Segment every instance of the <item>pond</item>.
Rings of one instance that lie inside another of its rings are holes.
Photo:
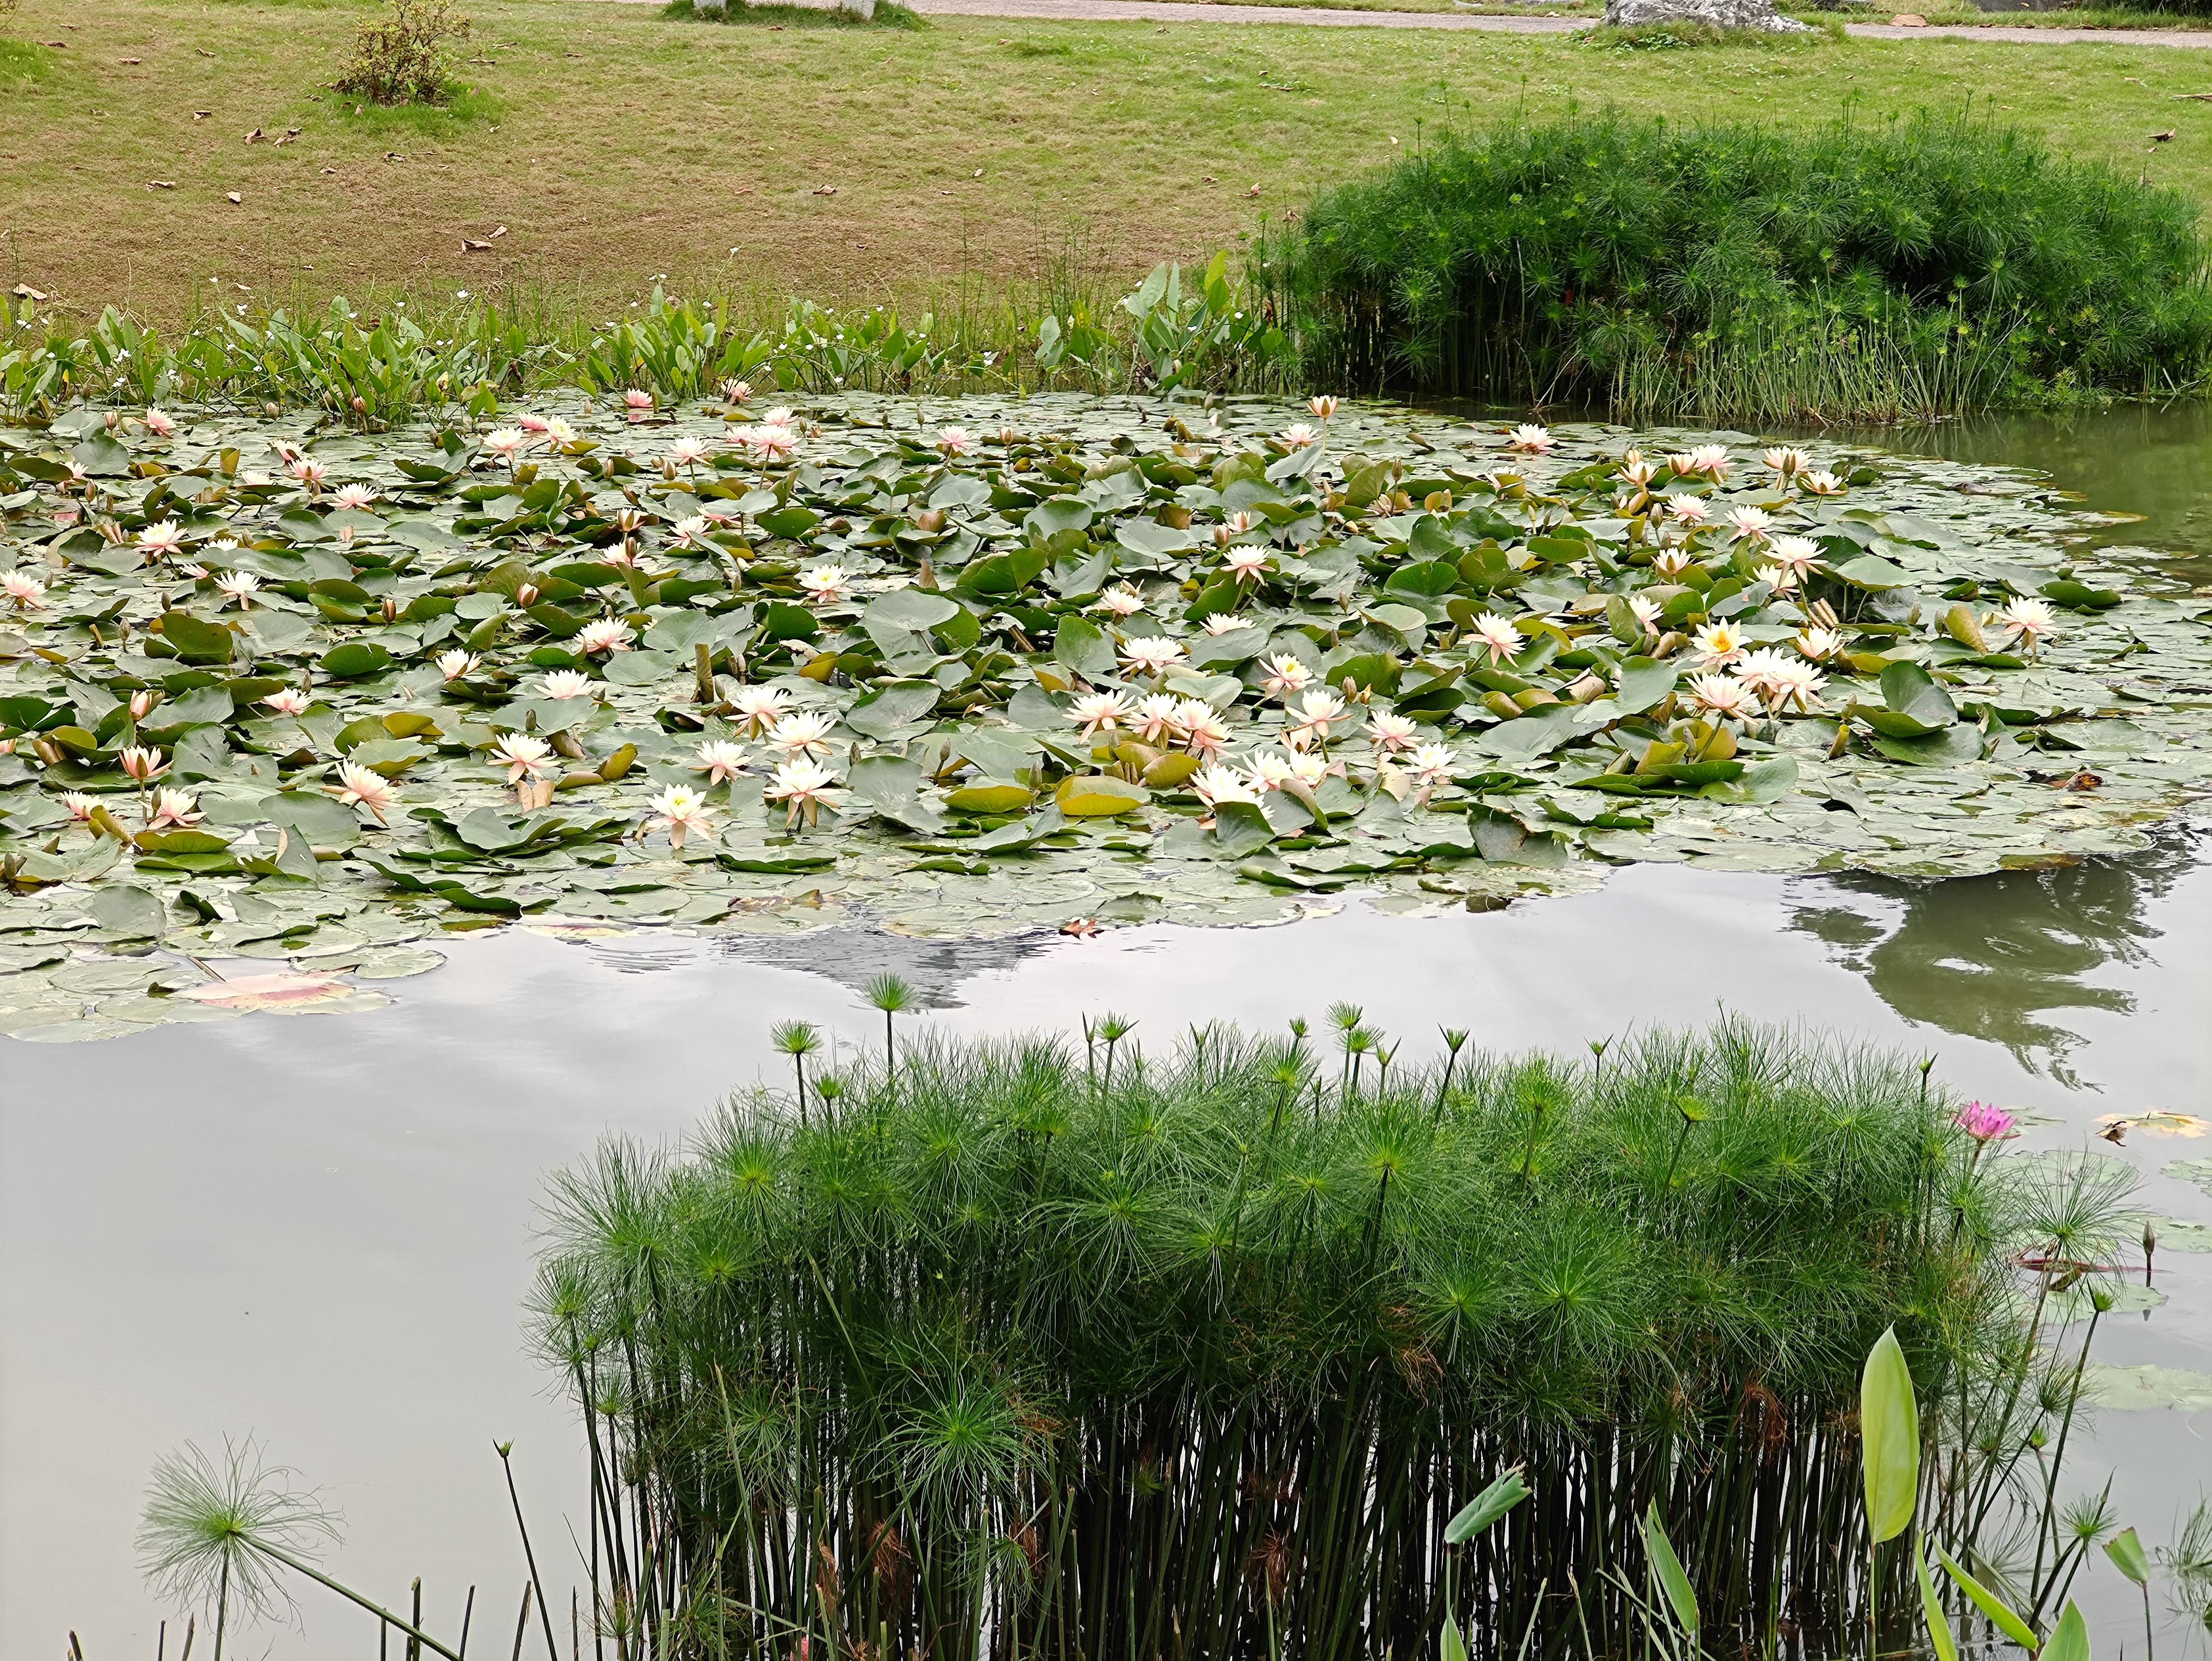
[[[418,1573],[433,1628],[453,1629],[467,1586],[497,1636],[525,1574],[492,1443],[510,1439],[548,1585],[573,1579],[562,1518],[580,1516],[583,1467],[571,1416],[524,1348],[520,1317],[543,1177],[613,1129],[655,1141],[683,1136],[724,1091],[781,1070],[768,1028],[796,1016],[859,1043],[876,1030],[857,989],[888,968],[922,989],[925,1023],[963,1032],[1055,1027],[1111,1007],[1164,1039],[1197,1012],[1269,1028],[1348,995],[1418,1049],[1446,1024],[1495,1049],[1563,1048],[1635,1025],[1702,1022],[1717,1006],[1930,1055],[1960,1092],[2025,1111],[2030,1146],[2078,1148],[2107,1115],[2211,1115],[2200,1039],[2212,971],[2212,863],[2189,814],[2132,852],[1928,884],[1873,872],[1810,873],[1632,862],[1594,891],[1397,916],[1348,891],[1305,896],[1294,921],[1255,928],[1137,922],[1085,939],[1041,928],[986,941],[848,928],[770,937],[507,928],[440,939],[444,967],[378,984],[389,1003],[362,1013],[264,1013],[78,1043],[7,1043],[0,1139],[0,1652],[57,1652],[73,1628],[90,1658],[152,1653],[159,1612],[137,1584],[130,1542],[147,1469],[178,1443],[252,1433],[345,1510],[337,1572],[397,1603]],[[1954,461],[2039,466],[2111,520],[2084,530],[2112,563],[2196,586],[2212,570],[2212,429],[2192,410],[1850,436]],[[2212,1481],[2196,1415],[2160,1408],[2103,1412],[2066,1485],[2092,1488],[2110,1472],[2119,1520],[2165,1543]],[[2212,1256],[2161,1253],[2162,1305],[2100,1329],[2102,1363],[2212,1372]],[[2141,1129],[2098,1149],[2142,1174],[2146,1208],[2171,1218],[2212,1220],[2212,1198],[2162,1171],[2206,1145]],[[298,1630],[261,1628],[250,1653],[366,1655],[375,1635],[356,1613],[313,1600]],[[2110,1573],[2087,1573],[2080,1589],[2104,1652],[2140,1632],[2140,1606]],[[2169,1624],[2175,1654],[2203,1636]]]

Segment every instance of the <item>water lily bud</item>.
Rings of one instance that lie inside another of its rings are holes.
[[[947,521],[947,515],[943,509],[932,508],[922,511],[916,515],[915,522],[917,529],[926,534],[935,534],[943,530]]]
[[[534,585],[525,582],[517,587],[515,597],[518,605],[526,608],[536,602],[539,592]]]
[[[365,399],[359,395],[356,395],[351,401],[351,406],[355,413],[359,414],[364,413],[366,410]]]

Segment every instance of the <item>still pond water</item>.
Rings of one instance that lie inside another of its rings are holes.
[[[854,989],[885,968],[922,986],[945,1031],[1062,1026],[1110,1006],[1164,1040],[1197,1012],[1267,1027],[1350,995],[1399,1036],[1461,1025],[1493,1048],[1569,1048],[1633,1024],[1701,1022],[1718,1006],[1931,1054],[1959,1091],[2028,1111],[2031,1146],[2080,1147],[2103,1116],[2160,1109],[2212,1117],[2203,1039],[2212,1002],[2212,840],[2204,815],[2132,858],[1922,887],[1872,878],[1776,878],[1648,865],[1620,870],[1600,893],[1428,919],[1382,916],[1352,901],[1283,928],[1181,931],[1159,927],[962,946],[854,934],[779,943],[642,937],[579,944],[514,930],[454,942],[446,969],[393,984],[394,1007],[373,1013],[165,1026],[104,1044],[0,1046],[0,1657],[64,1657],[73,1628],[88,1661],[154,1656],[161,1615],[136,1578],[131,1538],[148,1469],[179,1444],[252,1434],[346,1512],[337,1575],[398,1603],[419,1573],[432,1630],[454,1631],[468,1586],[501,1652],[525,1573],[492,1442],[508,1439],[555,1603],[573,1577],[564,1518],[580,1519],[583,1474],[571,1419],[525,1350],[519,1322],[543,1177],[613,1130],[657,1141],[682,1136],[721,1092],[769,1070],[769,1025],[798,1016],[860,1039],[875,1030]],[[2197,585],[2212,583],[2212,415],[2197,408],[1865,435],[1869,444],[2045,470],[2113,519],[2095,535]],[[2212,1412],[2106,1411],[2090,1446],[2068,1459],[2068,1489],[2094,1488],[2110,1472],[2119,1519],[2162,1544],[2212,1485]],[[2100,1360],[2212,1372],[2212,1256],[2161,1256],[2162,1307],[2100,1328]],[[232,1649],[236,1656],[370,1657],[374,1621],[321,1596]],[[2212,1221],[2212,1198],[2160,1171],[2212,1146],[2135,1135],[2112,1152],[2142,1174],[2148,1209]],[[2081,1587],[2106,1658],[2142,1634],[2133,1592],[2100,1562]],[[2162,1652],[2203,1654],[2204,1634],[2160,1609]]]

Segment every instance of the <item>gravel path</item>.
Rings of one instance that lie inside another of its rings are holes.
[[[1206,0],[907,0],[915,9],[925,13],[1067,21],[1197,21],[1471,30],[1519,33],[1560,33],[1587,27],[1592,20],[1540,15],[1526,16],[1422,12],[1358,11],[1287,6],[1207,3]],[[2081,42],[2197,48],[2212,47],[2212,31],[2123,30],[1989,26],[1899,26],[1885,23],[1846,24],[1847,33],[1862,38],[1897,39],[1944,36],[2046,44]]]

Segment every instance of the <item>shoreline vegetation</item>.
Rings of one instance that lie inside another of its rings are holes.
[[[2212,295],[2199,210],[2180,192],[2056,155],[2033,132],[1962,116],[1862,125],[1848,118],[1803,135],[1770,126],[1680,124],[1604,114],[1431,136],[1414,152],[1318,193],[1304,210],[1188,280],[1170,264],[1129,291],[1069,248],[1026,285],[954,284],[912,313],[884,307],[838,308],[732,288],[671,300],[658,282],[632,316],[594,317],[541,288],[443,294],[408,288],[317,311],[304,283],[284,302],[193,307],[167,331],[111,306],[88,321],[23,289],[0,336],[0,417],[36,423],[76,402],[324,408],[356,425],[563,386],[683,399],[771,359],[786,392],[1290,392],[1322,384],[1371,395],[1601,411],[1626,419],[1773,424],[1931,420],[1992,409],[2052,408],[2201,395],[2212,360]]]

